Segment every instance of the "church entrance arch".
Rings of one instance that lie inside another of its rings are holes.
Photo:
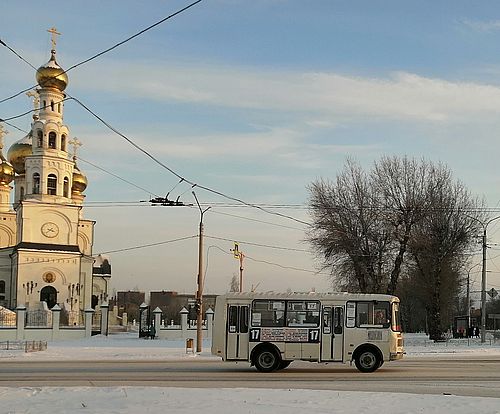
[[[57,290],[52,286],[46,286],[40,290],[40,301],[44,301],[46,302],[49,309],[52,309],[57,303]]]

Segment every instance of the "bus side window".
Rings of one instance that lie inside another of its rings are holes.
[[[247,333],[248,331],[248,318],[249,310],[248,306],[241,306],[240,308],[239,329],[239,333]]]
[[[283,327],[284,325],[285,300],[262,300],[254,300],[252,304],[252,326],[273,327]]]
[[[238,318],[238,307],[236,306],[231,306],[229,307],[228,318],[228,332],[231,333],[235,333],[237,332]]]
[[[323,333],[328,334],[332,333],[331,332],[331,308],[329,307],[324,307],[323,310]]]
[[[357,305],[357,310],[356,314],[357,324],[355,325],[360,326],[369,324],[373,324],[372,317],[373,319],[373,303],[367,302],[358,302]]]
[[[376,304],[374,312],[374,324],[381,325],[385,328],[389,327],[390,325],[390,304],[387,302],[380,302]]]
[[[334,324],[334,334],[342,334],[343,332],[343,308],[341,307],[335,307],[334,310],[334,316],[333,320]]]

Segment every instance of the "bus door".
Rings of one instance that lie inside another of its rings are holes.
[[[226,360],[248,360],[249,346],[249,305],[230,305],[228,307],[226,335]]]
[[[321,351],[321,361],[343,361],[343,338],[344,334],[343,315],[343,306],[323,306],[322,330]]]

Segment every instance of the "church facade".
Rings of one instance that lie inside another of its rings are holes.
[[[78,169],[76,153],[80,142],[75,138],[71,138],[69,128],[63,121],[65,95],[64,91],[68,84],[68,76],[56,61],[55,38],[56,30],[52,28],[52,49],[49,61],[36,71],[37,89],[28,93],[33,99],[34,104],[33,121],[29,133],[10,147],[6,159],[3,154],[3,138],[0,150],[0,305],[12,309],[21,306],[35,310],[50,309],[56,304],[63,309],[79,312],[96,307],[100,299],[106,298],[110,272],[104,278],[101,271],[94,279],[94,259],[92,255],[95,221],[83,218],[84,192],[87,186],[87,177]],[[6,131],[2,128],[0,134],[2,138]]]

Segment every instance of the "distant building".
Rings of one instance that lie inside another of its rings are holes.
[[[111,276],[111,266],[109,257],[100,254],[94,258],[93,273],[93,278],[92,301],[92,308],[95,309],[98,304],[105,302],[109,302],[108,294],[109,290],[109,284]]]
[[[117,291],[116,301],[118,308],[118,315],[122,316],[124,312],[127,313],[127,317],[129,321],[135,320],[139,320],[139,308],[141,304],[145,302],[145,293],[138,291]]]
[[[179,294],[174,291],[157,291],[155,292],[150,292],[150,307],[152,311],[158,307],[162,310],[162,318],[165,322],[165,324],[170,324],[172,320],[174,324],[180,324],[180,315],[179,313],[182,308],[186,308],[189,312],[188,317],[189,320],[196,320],[195,299],[194,294]],[[205,311],[210,308],[213,310],[215,309],[215,300],[217,295],[203,295],[203,316],[205,319]]]

